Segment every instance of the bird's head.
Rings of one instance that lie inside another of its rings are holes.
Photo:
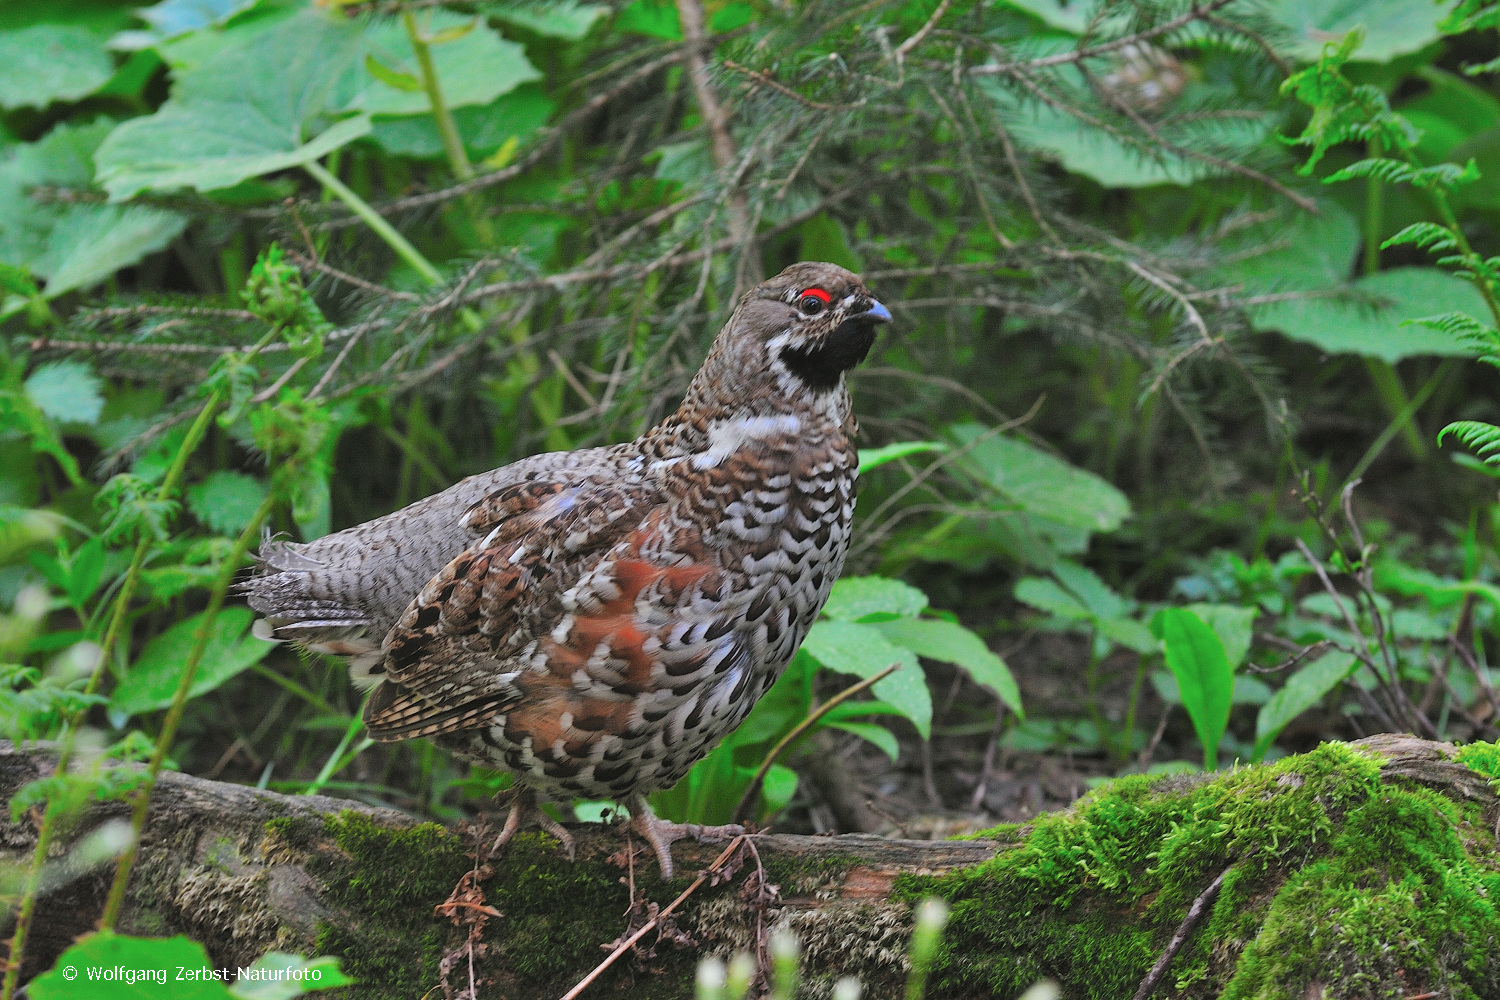
[[[805,262],[793,265],[746,293],[714,344],[700,377],[707,376],[718,388],[743,397],[770,392],[782,396],[822,396],[842,389],[844,373],[863,361],[874,343],[877,326],[891,321],[891,314],[870,292],[858,275],[831,263]]]

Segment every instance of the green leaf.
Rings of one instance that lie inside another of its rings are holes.
[[[25,391],[32,401],[48,417],[61,423],[95,424],[105,404],[100,391],[101,382],[87,363],[67,360],[46,363],[38,367],[25,381]]]
[[[1212,286],[1243,285],[1247,296],[1329,288],[1347,282],[1361,245],[1358,220],[1338,202],[1326,196],[1318,198],[1318,215],[1290,208],[1272,219],[1236,229],[1218,243],[1218,250],[1235,262],[1212,270],[1204,277]]]
[[[79,548],[70,566],[65,587],[69,602],[76,609],[81,609],[98,588],[102,580],[105,560],[103,541],[97,536],[90,539]]]
[[[195,644],[197,631],[203,623],[206,613],[200,613],[175,625],[149,642],[115,690],[111,703],[113,709],[128,716],[164,708],[172,701],[182,670]],[[276,645],[246,634],[255,615],[248,607],[236,606],[222,609],[214,621],[209,641],[189,695],[197,697],[216,688],[262,659]]]
[[[1404,0],[1272,0],[1266,6],[1266,14],[1290,31],[1291,45],[1277,50],[1305,61],[1316,61],[1330,39],[1339,39],[1356,27],[1364,29],[1364,40],[1358,51],[1359,60],[1383,63],[1397,56],[1417,51],[1440,37],[1438,25],[1446,13],[1442,5]]]
[[[82,996],[94,1000],[157,1000],[168,995],[175,1000],[287,1000],[311,992],[354,984],[353,980],[340,971],[338,959],[330,956],[309,959],[272,951],[242,970],[222,970],[210,959],[202,946],[186,937],[149,938],[97,932],[78,940],[61,955],[52,969],[35,978],[27,989],[34,1000],[73,1000]]]
[[[97,284],[115,272],[168,245],[187,225],[183,214],[154,207],[44,201],[35,196],[34,189],[54,187],[88,190],[94,181],[93,155],[114,127],[113,121],[102,117],[87,125],[60,124],[39,141],[18,147],[10,159],[0,164],[0,257],[45,279],[47,297]]]
[[[827,669],[868,679],[893,665],[898,665],[896,672],[873,685],[872,692],[876,697],[896,708],[913,724],[924,739],[929,738],[932,712],[931,695],[916,656],[911,650],[890,643],[876,626],[846,621],[821,621],[814,624],[801,648]]]
[[[1185,609],[1192,612],[1213,629],[1221,641],[1227,658],[1232,667],[1237,668],[1244,662],[1251,644],[1253,632],[1253,623],[1259,612],[1258,608],[1233,605],[1196,603],[1187,605]]]
[[[1016,599],[1034,608],[1067,620],[1080,621],[1091,621],[1093,617],[1089,610],[1074,596],[1050,579],[1035,577],[1027,577],[1019,580],[1014,589]]]
[[[899,744],[894,734],[886,727],[873,723],[847,722],[831,722],[825,724],[830,728],[835,728],[855,735],[873,744],[887,755],[893,763],[899,759]]]
[[[313,137],[320,122],[338,109],[337,89],[365,52],[366,41],[358,25],[321,8],[309,8],[294,16],[253,30],[226,31],[212,57],[177,69],[170,99],[153,115],[130,119],[112,132],[95,155],[99,180],[116,202],[146,190],[166,191],[188,188],[205,191],[229,187],[254,177],[310,162],[362,136],[371,130],[367,113],[335,122]]]
[[[44,108],[55,101],[75,101],[92,93],[108,81],[114,73],[113,61],[105,46],[108,37],[91,27],[77,24],[38,24],[16,30],[0,31],[0,106],[8,110],[20,107]]]
[[[803,222],[799,229],[801,239],[800,258],[806,260],[828,261],[856,272],[864,270],[864,261],[851,247],[841,224],[827,213],[823,212]]]
[[[903,616],[916,616],[928,606],[928,599],[923,592],[899,580],[875,576],[842,578],[835,583],[823,611],[828,618],[841,621],[857,621],[872,615]]]
[[[1256,739],[1252,761],[1260,761],[1281,731],[1300,714],[1319,703],[1327,693],[1352,674],[1359,664],[1356,658],[1348,653],[1332,651],[1303,667],[1290,677],[1285,684],[1261,709],[1257,716]]]
[[[505,40],[489,26],[472,27],[474,19],[438,10],[430,16],[418,15],[428,34],[466,28],[463,34],[447,42],[431,44],[430,53],[447,108],[488,104],[524,83],[542,78],[527,59],[522,45]],[[382,115],[431,114],[430,101],[415,75],[389,70],[397,84],[378,76],[371,67],[416,67],[418,63],[408,35],[400,20],[383,19],[364,22],[361,44],[367,56],[359,65],[351,68],[339,87],[344,109]]]
[[[1190,611],[1179,608],[1168,608],[1158,613],[1152,620],[1151,631],[1164,642],[1167,665],[1177,679],[1182,703],[1189,714],[1204,750],[1205,770],[1217,768],[1217,748],[1227,725],[1233,696],[1233,671],[1217,633]]]
[[[628,34],[639,34],[671,41],[682,41],[682,35],[678,11],[673,3],[662,0],[635,0],[620,12],[614,23],[615,30]]]
[[[882,465],[911,455],[934,452],[943,453],[949,451],[949,446],[941,442],[917,441],[895,443],[872,449],[860,449],[859,454],[859,472],[863,474]]]
[[[1093,615],[1101,619],[1119,618],[1129,612],[1132,604],[1115,593],[1090,569],[1072,561],[1060,559],[1052,568],[1053,575],[1074,595],[1078,597]]]
[[[796,793],[799,780],[797,772],[791,768],[780,764],[773,764],[768,770],[763,780],[756,817],[758,823],[765,823],[786,807]]]
[[[547,37],[558,38],[569,41],[577,41],[585,36],[597,20],[608,12],[608,6],[597,4],[581,4],[573,0],[556,0],[552,2],[537,2],[533,0],[518,2],[484,5],[484,9],[497,19]]]
[[[991,690],[1020,718],[1024,717],[1019,690],[1008,667],[1002,658],[989,649],[978,635],[958,624],[931,618],[902,618],[875,625],[885,637],[893,643],[911,650],[920,656],[962,666],[975,681]]]
[[[357,982],[342,972],[338,957],[324,956],[308,959],[298,955],[272,951],[260,957],[245,970],[239,970],[234,983],[227,992],[238,1000],[290,1000],[305,993],[352,985]]]
[[[236,535],[248,525],[266,496],[268,486],[259,479],[237,471],[220,470],[210,474],[204,481],[188,488],[187,495],[189,509],[199,521],[217,533],[224,535]]]
[[[1500,427],[1479,421],[1457,421],[1448,424],[1438,434],[1436,443],[1440,444],[1447,435],[1451,434],[1467,447],[1474,451],[1479,459],[1488,465],[1500,466]]]
[[[534,84],[525,84],[485,105],[458,108],[453,111],[454,122],[467,151],[474,159],[484,159],[511,140],[518,146],[527,144],[555,111],[556,103]],[[388,153],[413,158],[440,159],[445,155],[440,134],[430,114],[398,117],[377,117],[373,122],[372,137]]]
[[[1161,651],[1160,643],[1145,624],[1132,618],[1122,617],[1098,620],[1096,624],[1099,633],[1112,642],[1144,655],[1151,655]]]
[[[151,31],[127,33],[127,37],[112,40],[111,45],[115,48],[144,46],[209,27],[223,24],[236,15],[255,6],[260,0],[163,0],[153,6],[138,10],[138,16],[151,27]]]
[[[98,931],[85,937],[65,950],[52,969],[35,978],[28,988],[28,995],[35,1000],[76,1000],[82,996],[93,1000],[155,1000],[168,994],[175,1000],[229,1000],[231,995],[223,983],[213,978],[176,982],[178,967],[195,970],[215,968],[202,946],[184,936],[168,938],[141,938]],[[131,969],[138,978],[132,983],[120,978],[105,980],[88,978],[91,971],[97,976],[108,970]],[[72,969],[72,977],[63,973]]]
[[[1272,697],[1272,691],[1266,684],[1253,676],[1245,675],[1237,675],[1234,679],[1232,698],[1232,704],[1263,704]],[[1160,670],[1150,674],[1153,688],[1164,703],[1178,705],[1182,703],[1179,685],[1174,675],[1168,671]]]
[[[998,492],[1007,501],[1026,512],[1061,524],[1094,532],[1109,532],[1117,529],[1132,512],[1127,497],[1107,481],[1016,438],[995,435],[978,442],[951,464],[965,470]],[[948,428],[948,434],[960,447],[969,445],[988,432],[980,424],[961,424]]]
[[[1330,353],[1348,353],[1379,358],[1391,362],[1418,355],[1471,356],[1474,350],[1454,335],[1409,321],[1448,311],[1487,315],[1488,311],[1481,295],[1469,282],[1434,267],[1398,267],[1358,279],[1350,287],[1386,302],[1386,307],[1374,313],[1358,304],[1327,297],[1282,301],[1254,307],[1250,312],[1257,330],[1278,330],[1293,340],[1310,343]]]

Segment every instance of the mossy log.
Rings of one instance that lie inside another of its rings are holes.
[[[1378,737],[1210,776],[1123,779],[1091,793],[1068,810],[971,840],[938,842],[767,835],[754,842],[771,894],[754,890],[752,857],[722,886],[702,885],[679,910],[676,927],[687,935],[626,956],[589,988],[585,998],[687,998],[697,958],[752,947],[759,933],[777,925],[793,928],[805,948],[803,997],[824,997],[838,975],[856,975],[874,999],[901,996],[911,904],[930,893],[947,897],[954,912],[928,997],[1010,999],[1044,976],[1061,982],[1064,997],[1115,1000],[1131,997],[1173,938],[1184,940],[1151,995],[1159,997],[1500,999],[1500,857],[1495,850],[1500,804],[1488,781],[1500,772],[1500,751],[1484,743],[1463,749],[1404,737]],[[433,912],[474,864],[474,837],[335,798],[287,796],[172,773],[159,784],[120,930],[142,935],[189,934],[223,967],[241,966],[269,948],[340,956],[360,983],[351,996],[417,1000],[440,982],[444,957],[462,948],[468,932]],[[491,861],[479,883],[490,917],[475,967],[481,999],[556,1000],[605,956],[602,946],[627,930],[627,878],[648,901],[665,905],[720,853],[720,848],[683,842],[675,848],[681,878],[665,885],[638,841],[633,871],[626,872],[623,832],[595,825],[576,828],[578,858],[570,863],[550,836],[525,833]],[[109,871],[89,872],[53,889],[41,903],[26,972],[39,972],[98,917]],[[0,784],[8,795],[51,763],[47,750],[0,748]],[[36,829],[25,819],[0,830],[0,854],[11,863],[28,859]],[[58,849],[125,810],[111,803],[95,809]],[[448,963],[454,993],[468,986],[467,959]],[[1196,901],[1203,920],[1183,933],[1183,920]]]

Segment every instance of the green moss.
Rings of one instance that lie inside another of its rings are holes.
[[[418,998],[438,981],[438,963],[448,936],[449,925],[433,916],[433,907],[444,900],[472,863],[461,840],[435,823],[403,828],[386,827],[353,810],[327,818],[321,833],[338,844],[340,854],[318,853],[308,870],[327,887],[323,902],[355,918],[345,927],[322,925],[317,940],[318,953],[341,956],[345,970],[362,984],[364,997]],[[295,824],[276,832],[305,844],[312,832]]]
[[[1461,764],[1478,774],[1490,779],[1491,787],[1500,789],[1500,744],[1477,741],[1458,748],[1456,759]]]
[[[1500,919],[1491,901],[1500,897],[1500,875],[1475,859],[1494,851],[1494,839],[1478,810],[1462,808],[1425,787],[1383,785],[1377,758],[1343,744],[1326,744],[1312,752],[1271,765],[1193,779],[1133,776],[1097,789],[1070,811],[1038,818],[1025,842],[981,866],[937,877],[902,877],[897,893],[910,900],[935,892],[951,901],[953,914],[932,993],[946,997],[1015,996],[1044,975],[1060,980],[1068,997],[1105,999],[1131,995],[1195,899],[1220,872],[1231,868],[1209,917],[1177,957],[1159,995],[1254,1000],[1301,999],[1315,982],[1336,983],[1350,997],[1398,997],[1431,989],[1458,998],[1500,995]]]

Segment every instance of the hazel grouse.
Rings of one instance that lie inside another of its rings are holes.
[[[629,802],[635,827],[654,845],[665,877],[673,871],[669,844],[694,830],[653,816],[645,793],[672,785],[740,723],[781,673],[814,622],[845,562],[855,501],[855,424],[844,373],[864,359],[888,313],[854,273],[828,263],[798,263],[748,292],[718,336],[678,410],[635,441],[613,446],[538,455],[472,478],[387,516],[302,544],[270,541],[260,549],[261,570],[242,586],[252,607],[266,616],[259,633],[350,658],[355,681],[374,689],[363,715],[371,737],[386,742],[427,736],[461,757],[513,773],[518,792],[498,845],[529,821],[572,839],[536,807],[536,799],[604,798]]]

